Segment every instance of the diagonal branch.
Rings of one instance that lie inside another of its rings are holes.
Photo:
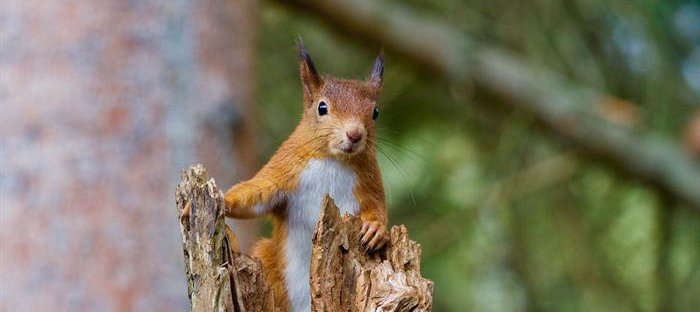
[[[401,55],[421,70],[442,76],[455,83],[473,84],[482,91],[502,99],[506,105],[528,113],[535,117],[545,130],[563,142],[573,144],[579,152],[600,159],[621,173],[652,186],[664,195],[690,206],[696,212],[700,212],[700,169],[680,147],[671,140],[647,134],[639,134],[604,119],[595,113],[594,107],[616,100],[609,96],[574,84],[556,73],[535,66],[505,51],[492,47],[474,44],[468,37],[449,25],[433,19],[423,17],[399,5],[370,0],[292,0],[283,2],[316,15],[335,29],[352,37],[384,45],[386,49]]]

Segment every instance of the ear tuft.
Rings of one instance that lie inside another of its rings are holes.
[[[370,85],[376,89],[380,89],[383,83],[384,65],[385,64],[384,59],[384,52],[383,48],[382,48],[374,63],[372,71],[369,79]]]
[[[321,79],[319,74],[311,57],[305,47],[302,39],[298,36],[297,43],[299,53],[300,71],[300,75],[304,89],[307,95],[311,95],[317,90],[321,83]]]

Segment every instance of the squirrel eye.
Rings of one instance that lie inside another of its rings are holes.
[[[373,120],[376,120],[378,118],[379,114],[379,109],[375,107],[373,111],[373,117],[372,115]]]
[[[321,116],[325,115],[328,113],[328,109],[327,104],[323,101],[322,100],[319,104],[318,109],[318,114]]]

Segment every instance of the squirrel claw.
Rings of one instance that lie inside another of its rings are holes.
[[[386,243],[388,239],[386,230],[383,225],[378,222],[374,221],[375,222],[364,222],[362,228],[360,232],[361,240],[361,244],[365,246],[365,251],[370,252],[375,251],[382,248]]]

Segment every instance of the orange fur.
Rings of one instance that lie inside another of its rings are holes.
[[[304,111],[301,121],[289,138],[284,142],[266,165],[250,180],[237,184],[227,191],[225,197],[227,216],[235,218],[252,218],[264,214],[271,216],[273,223],[272,238],[260,240],[254,247],[254,255],[260,258],[266,271],[266,277],[272,288],[278,308],[289,306],[284,279],[285,259],[285,243],[287,235],[287,205],[283,198],[282,194],[294,192],[299,184],[299,178],[307,163],[313,159],[335,158],[341,161],[354,171],[357,176],[353,191],[360,209],[360,216],[363,221],[376,221],[384,228],[387,222],[387,216],[384,192],[374,146],[375,122],[372,117],[381,84],[383,69],[383,55],[378,58],[373,74],[368,81],[338,79],[319,75],[304,48],[300,45],[301,54],[300,71],[304,89]],[[350,121],[354,121],[363,125],[366,132],[362,149],[351,155],[338,154],[329,147],[336,143],[338,131]],[[317,111],[320,100],[327,101],[332,108],[328,116],[320,117]]]

